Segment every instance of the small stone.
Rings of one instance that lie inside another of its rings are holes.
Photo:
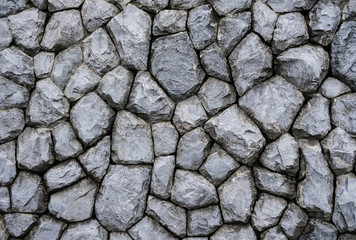
[[[265,144],[265,139],[259,129],[251,119],[236,105],[231,106],[219,114],[211,118],[205,124],[204,128],[209,135],[216,141],[233,157],[238,161],[244,164],[252,164],[257,158]]]
[[[253,29],[256,33],[260,34],[262,37],[266,42],[270,42],[272,39],[273,34],[277,20],[278,15],[273,11],[265,4],[263,0],[257,0],[253,5],[252,12],[253,10],[253,19],[252,23]]]
[[[223,222],[218,204],[204,208],[195,210],[191,210],[187,212],[187,232],[188,236],[207,236],[211,234],[220,227],[223,223]]]
[[[15,108],[11,108],[13,109],[5,110],[0,110],[0,143],[6,142],[12,140],[18,136],[19,135],[20,135],[25,125],[25,123],[24,114],[22,110]]]
[[[262,193],[259,198],[256,202],[252,215],[251,219],[252,225],[255,229],[259,231],[263,231],[277,224],[284,210],[287,206],[287,201],[282,198],[271,195],[270,194]]]
[[[45,32],[41,44],[42,48],[49,51],[57,51],[68,47],[78,42],[83,39],[84,35],[84,30],[79,10],[67,10],[65,11],[57,12],[52,15],[48,22],[46,26]],[[75,2],[73,1],[67,1],[70,2]]]
[[[126,108],[130,111],[137,114],[144,119],[150,122],[154,122],[167,121],[172,118],[175,105],[174,103],[157,83],[153,78],[149,72],[143,71],[139,71],[136,75],[132,88],[129,100]]]
[[[230,81],[229,67],[228,66],[227,60],[224,54],[217,44],[215,43],[214,43],[209,46],[200,52],[200,57],[201,63],[208,75],[218,78],[225,81]]]
[[[222,51],[228,56],[235,47],[243,38],[250,29],[251,27],[251,12],[244,12],[242,13],[232,14],[220,19],[219,24],[217,38],[217,42]]]
[[[37,78],[45,78],[50,77],[51,72],[54,64],[55,57],[55,53],[49,52],[39,52],[34,58],[34,71]]]
[[[32,4],[37,8],[42,10],[46,10],[48,5],[48,0],[31,0]]]
[[[304,17],[301,13],[295,12],[293,13],[289,13],[281,15],[278,18],[273,35],[272,47],[273,53],[277,54],[285,50],[290,47],[298,46],[308,41],[309,37],[307,24],[306,23]]]
[[[152,135],[154,144],[154,150],[155,156],[159,156],[172,154],[175,153],[179,135],[178,132],[174,126],[174,125],[169,122],[159,122],[161,123],[156,123],[151,125],[152,131]]]
[[[47,193],[44,185],[39,175],[26,171],[20,171],[10,188],[11,194],[11,201],[12,211],[16,212],[33,213],[44,213],[47,208]]]
[[[254,170],[254,175],[256,183],[257,188],[263,191],[279,196],[291,199],[295,198],[296,194],[296,189],[295,180],[291,177],[285,176],[285,175],[273,172],[261,167],[254,167],[253,172]]]
[[[94,146],[89,149],[84,153],[78,157],[79,160],[86,172],[94,178],[94,180],[99,181],[103,178],[106,173],[108,167],[110,162],[110,152],[111,148],[110,147],[111,145],[110,136],[106,136],[101,140]]]
[[[10,193],[8,188],[6,187],[1,187],[0,185],[0,211],[3,212],[10,212],[11,208]]]
[[[26,236],[26,240],[34,240],[38,239],[45,240],[57,240],[59,239],[61,235],[63,230],[66,228],[67,224],[64,222],[56,219],[48,215],[44,215],[40,217],[40,218],[29,234]]]
[[[120,63],[120,58],[113,43],[110,39],[109,35],[101,28],[100,28],[83,40],[83,50],[84,60],[97,74],[102,75],[116,67]]]
[[[84,27],[85,27],[87,31],[92,32],[108,22],[109,20],[119,13],[119,9],[115,6],[104,0],[87,0],[83,3],[81,13]]]
[[[186,30],[187,12],[183,10],[161,10],[154,18],[153,23],[152,34],[155,36],[178,33]]]
[[[183,32],[172,35],[161,37],[156,40],[152,43],[151,61],[150,68],[152,75],[156,78],[158,82],[166,91],[171,98],[176,101],[184,100],[195,93],[204,79],[205,73],[200,65],[198,57],[188,36],[187,32]]]
[[[146,11],[156,13],[160,12],[162,10],[168,6],[169,0],[136,0],[136,5],[137,3],[138,7]]]
[[[328,98],[335,98],[343,94],[351,92],[351,89],[342,82],[335,78],[331,77],[329,77],[323,82],[319,90],[321,94]]]
[[[83,64],[78,68],[68,82],[65,88],[64,93],[68,100],[72,102],[78,100],[84,96],[84,95],[92,90],[97,86],[100,81],[100,77],[92,70],[85,64]]]
[[[199,174],[195,172],[186,170],[177,169],[175,173],[174,182],[171,195],[171,200],[176,204],[182,207],[188,208],[188,209],[204,207],[208,205],[215,204],[218,202],[217,194],[214,185],[209,182],[209,181]]]
[[[82,222],[69,224],[65,231],[63,233],[61,237],[61,240],[75,240],[90,239],[97,240],[108,239],[108,233],[104,227],[102,227],[98,221],[94,219],[92,219]]]
[[[29,56],[21,51],[17,47],[12,46],[12,47],[7,48],[0,52],[0,75],[9,79],[13,81],[18,84],[25,86],[27,88],[33,88],[35,84],[35,78],[33,68],[33,59]]]
[[[159,200],[159,199],[152,196],[148,196],[146,214],[153,218],[177,236],[182,237],[186,235],[186,213],[185,209],[181,208],[170,202],[166,201]]]
[[[132,240],[132,239],[128,233],[124,232],[112,232],[111,231],[109,240]]]
[[[197,7],[198,6],[202,5],[206,3],[206,0],[170,0],[170,5],[172,9],[185,9],[185,10]]]
[[[256,234],[255,233],[252,227],[248,224],[239,224],[229,225],[225,224],[217,230],[210,238],[212,240],[233,240],[240,239],[257,240]]]
[[[27,127],[21,134],[18,138],[17,143],[17,161],[19,169],[25,169],[37,172],[43,172],[53,164],[55,160],[53,154],[52,150],[53,146],[50,129],[41,128],[34,129],[36,128]]]
[[[328,71],[329,67],[329,58],[328,53],[321,47],[308,44],[302,46],[289,49],[283,52],[277,56],[274,63],[277,74],[281,75],[283,77],[289,82],[295,86],[302,91],[308,93],[315,92],[325,77]]]
[[[28,0],[20,0],[16,1],[8,0],[2,0],[1,2],[0,17],[1,17],[14,14],[20,11],[25,8],[26,8]]]
[[[82,4],[84,0],[48,0],[48,10],[51,12],[63,10],[73,8],[77,8]]]
[[[28,90],[24,87],[13,82],[1,76],[0,77],[0,110],[2,110],[14,108],[25,108],[29,99],[30,94]]]
[[[297,239],[302,232],[304,228],[307,224],[309,219],[308,215],[297,205],[293,203],[289,203],[287,208],[283,214],[279,224],[283,231],[286,235],[288,237],[291,239]]]
[[[125,110],[118,112],[118,113],[114,122],[112,137],[112,152],[111,159],[116,163],[134,164],[145,163],[153,163],[153,144],[150,125],[135,115]]]
[[[70,186],[58,192],[51,194],[50,199],[48,204],[48,208],[49,212],[57,218],[62,219],[66,221],[73,222],[82,221],[91,218],[93,210],[95,197],[98,188],[94,181],[89,178],[86,178],[78,183]]]
[[[328,222],[318,219],[311,219],[308,223],[299,239],[300,240],[317,240],[321,239],[328,240],[336,240],[338,234],[337,230],[333,225]]]
[[[351,134],[356,134],[356,123],[353,118],[356,112],[356,94],[352,93],[352,94],[343,95],[339,97],[335,98],[332,104],[331,111],[332,123],[336,126],[341,128],[347,132]]]
[[[329,45],[333,39],[340,22],[341,18],[341,11],[338,5],[333,3],[329,1],[323,0],[318,2],[312,9],[309,13],[309,20],[308,24],[311,29],[311,39],[316,42],[324,46]]]
[[[85,172],[80,165],[76,160],[69,160],[67,161],[59,164],[51,168],[45,173],[43,178],[46,185],[48,191],[51,191],[66,187],[78,181],[86,176]]]
[[[317,1],[318,0],[267,0],[267,4],[277,13],[281,13],[297,11],[309,10],[314,6]]]
[[[12,40],[12,36],[10,28],[8,23],[8,19],[6,18],[0,18],[0,51],[4,49],[10,45],[13,39]],[[0,14],[1,16],[1,12]]]
[[[134,74],[132,72],[121,66],[119,66],[114,69],[103,76],[96,90],[101,97],[108,102],[110,106],[118,110],[120,110],[124,108],[128,100],[132,83],[134,78]]]
[[[0,185],[7,185],[11,184],[14,179],[15,179],[17,171],[16,166],[16,157],[15,152],[16,150],[14,141],[10,142],[8,142],[0,145]]]
[[[54,124],[59,121],[63,120],[67,118],[69,114],[69,103],[62,92],[50,78],[46,78],[48,79],[41,80],[36,83],[36,88],[32,93],[30,99],[26,112],[27,123],[34,126],[49,126]]]
[[[216,12],[220,15],[225,15],[229,13],[233,13],[242,11],[250,8],[251,6],[251,0],[233,0],[229,1],[221,0],[208,0],[208,2],[212,5]]]
[[[8,214],[4,215],[5,224],[7,229],[10,234],[11,235],[15,237],[19,237],[23,236],[30,231],[38,219],[38,216],[33,214],[15,213],[11,214]]]
[[[124,10],[117,15],[107,24],[107,28],[115,44],[121,58],[122,65],[128,68],[135,70],[146,70],[147,66],[150,44],[151,27],[152,23],[149,14],[134,6],[135,5],[128,4]]]
[[[108,172],[105,176],[96,198],[95,209],[96,217],[104,227],[110,231],[125,231],[132,226],[142,218],[146,207],[146,198],[148,193],[151,173],[151,168],[147,166],[134,166],[114,165],[110,165]]]
[[[150,189],[151,187],[151,193],[155,195],[164,199],[168,199],[170,196],[173,183],[174,170],[175,166],[175,158],[172,154],[171,156],[165,156],[157,157],[154,162],[153,168]]]
[[[95,93],[91,92],[80,99],[74,106],[71,110],[70,117],[70,121],[79,138],[87,145],[91,145],[103,136],[108,133],[110,129],[115,116],[114,111]]]

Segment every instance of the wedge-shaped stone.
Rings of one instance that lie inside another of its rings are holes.
[[[328,98],[335,98],[345,93],[347,93],[351,92],[351,89],[338,79],[331,77],[329,77],[323,82],[319,90],[321,94]]]
[[[213,205],[208,207],[194,210],[191,210],[187,212],[187,235],[190,236],[207,236],[211,234],[220,227],[223,223],[223,222],[219,206],[217,205]]]
[[[319,239],[330,240],[334,240],[338,239],[337,234],[338,236],[338,232],[334,225],[326,221],[325,221],[318,219],[310,219],[302,234],[298,239],[301,240]]]
[[[283,214],[279,224],[285,234],[291,239],[297,239],[300,235],[307,224],[309,219],[308,215],[296,204],[294,203],[289,203],[287,208]]]
[[[57,11],[73,8],[79,8],[79,7],[83,2],[85,0],[48,0],[48,10],[52,12]]]
[[[152,173],[151,182],[150,189],[151,187],[151,193],[159,197],[164,199],[168,199],[170,196],[172,188],[173,182],[175,163],[175,158],[172,154],[171,156],[165,156],[157,157],[154,162]]]
[[[263,2],[265,1],[257,0],[253,5],[252,14],[253,12],[253,19],[252,23],[253,29],[255,32],[259,33],[266,42],[270,42],[272,39],[274,30],[278,15],[272,10],[270,9],[268,5]]]
[[[39,218],[39,219],[34,227],[27,236],[26,239],[31,240],[39,239],[44,240],[50,240],[52,239],[57,240],[59,239],[61,235],[63,230],[66,228],[67,224],[64,222],[48,215],[44,215]]]
[[[19,135],[20,135],[25,126],[25,121],[24,117],[25,117],[23,112],[21,109],[13,108],[12,109],[4,110],[0,110],[0,143],[6,142],[12,140],[18,136]]]
[[[230,78],[229,69],[226,57],[220,48],[215,42],[200,52],[200,57],[201,63],[204,69],[207,73],[208,75],[221,79],[225,81],[230,81]]]
[[[187,13],[187,11],[181,10],[167,10],[167,9],[159,12],[155,17],[153,21],[153,23],[152,34],[156,36],[163,35],[172,34],[187,30],[186,29]]]
[[[51,72],[54,64],[55,57],[55,53],[51,52],[47,52],[41,51],[34,57],[34,71],[37,78],[45,78],[50,77]]]
[[[29,98],[30,94],[28,90],[24,87],[13,82],[1,76],[0,77],[0,109],[21,108],[25,108],[27,105]]]

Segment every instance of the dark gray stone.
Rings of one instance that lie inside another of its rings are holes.
[[[79,8],[79,7],[83,2],[85,0],[48,0],[48,10],[52,12],[57,11],[59,11],[72,8]]]
[[[267,3],[275,12],[280,13],[298,11],[309,10],[314,6],[317,1],[318,0],[267,0]]]
[[[22,133],[20,132],[24,129],[25,123],[24,114],[22,110],[17,108],[11,108],[13,109],[4,110],[0,110],[0,143],[6,142],[12,140]]]
[[[171,34],[181,32],[186,30],[187,12],[183,10],[162,10],[154,17],[152,30],[152,34],[156,36]]]
[[[63,233],[61,237],[61,240],[80,240],[85,239],[100,240],[107,239],[108,237],[108,233],[104,227],[102,227],[98,221],[94,219],[91,219],[86,221],[78,223],[69,224],[65,231]]]
[[[330,77],[323,81],[323,82],[319,90],[321,94],[328,98],[335,98],[345,93],[347,93],[351,92],[351,89],[342,82],[335,78],[331,77]]]
[[[11,205],[10,194],[8,187],[4,187],[0,186],[0,211],[6,213],[6,212],[10,212],[11,209]]]
[[[340,4],[341,6],[344,5],[342,13],[342,20],[353,20],[355,18],[356,14],[356,2],[353,0],[348,0],[350,1],[345,1],[341,2],[344,4]]]
[[[42,10],[46,10],[48,5],[48,0],[31,0],[32,4],[37,8],[38,8]]]
[[[169,0],[136,0],[136,3],[138,7],[146,11],[156,13],[160,12],[160,11],[168,6]]]
[[[187,212],[187,235],[190,236],[207,236],[211,234],[220,227],[223,223],[222,217],[220,211],[220,209],[218,205],[209,206],[209,207],[193,210],[191,210]]]
[[[240,239],[257,240],[256,234],[255,233],[252,227],[248,224],[239,224],[229,225],[225,224],[216,231],[210,238],[212,240],[231,240]]]
[[[12,37],[10,28],[8,23],[8,19],[6,18],[0,18],[0,51],[4,49],[10,45],[13,39]]]
[[[328,222],[318,219],[311,219],[308,223],[299,239],[300,240],[317,240],[321,239],[328,240],[336,240],[338,234],[337,230],[333,225]]]
[[[164,199],[168,199],[170,196],[173,183],[173,179],[175,166],[175,158],[172,154],[171,156],[165,156],[157,157],[154,162],[152,173],[150,189],[151,193],[155,195]]]
[[[25,108],[29,99],[30,94],[28,90],[24,87],[13,82],[5,78],[0,76],[0,108],[1,110],[5,109],[18,108]]]
[[[44,215],[39,218],[39,219],[36,224],[28,235],[27,235],[25,239],[28,240],[57,240],[59,239],[61,235],[63,230],[66,228],[67,224],[64,222],[60,220],[54,218],[48,215]]]
[[[212,5],[216,12],[220,15],[225,15],[229,13],[233,13],[242,11],[250,8],[251,6],[251,0],[232,0],[228,1],[222,0],[208,0],[208,2]]]
[[[8,214],[4,215],[5,224],[7,229],[11,236],[15,237],[19,237],[23,236],[30,231],[38,219],[38,216],[33,214],[15,213],[11,213],[13,214]]]
[[[14,179],[15,179],[17,171],[16,166],[16,157],[15,153],[16,149],[14,140],[13,142],[9,142],[0,145],[0,185],[7,185],[11,184]]]
[[[352,92],[352,94],[343,95],[334,99],[333,104],[332,102],[331,113],[332,123],[336,126],[341,128],[347,132],[351,134],[356,134],[356,121],[354,121],[353,117],[356,113],[356,94]]]
[[[175,153],[179,135],[178,132],[174,126],[174,125],[169,122],[159,122],[161,123],[156,123],[151,125],[152,131],[152,135],[154,143],[154,150],[155,156],[159,156],[172,154]]]
[[[283,214],[279,224],[283,231],[286,235],[288,237],[291,239],[297,239],[300,235],[307,224],[309,219],[308,215],[297,205],[293,203],[289,203],[287,208]]]
[[[51,72],[54,64],[55,57],[55,53],[49,52],[39,52],[34,58],[34,71],[37,78],[45,78],[50,77]]]
[[[263,39],[267,42],[271,42],[273,34],[278,15],[273,11],[264,3],[266,1],[257,0],[253,5],[252,11],[253,15],[252,25],[255,32],[261,35]]]

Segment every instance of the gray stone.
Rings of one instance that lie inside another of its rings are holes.
[[[99,181],[103,178],[106,173],[108,167],[110,162],[110,152],[111,148],[110,147],[111,145],[110,136],[106,136],[101,140],[94,146],[89,149],[84,153],[78,157],[79,160],[86,172],[94,178],[94,180]]]
[[[279,138],[275,141],[267,145],[261,155],[259,160],[262,165],[270,170],[291,175],[295,175],[299,169],[299,148],[297,143],[295,139],[290,134],[286,133]]]
[[[215,43],[214,43],[209,46],[200,52],[200,57],[201,63],[208,75],[221,79],[225,81],[230,81],[229,67],[228,66],[227,60],[224,54],[217,44]]]
[[[288,240],[288,239],[281,229],[277,226],[272,228],[271,228],[265,231],[261,234],[261,240]]]
[[[12,46],[12,47],[7,48],[0,52],[0,75],[28,88],[33,88],[35,84],[35,78],[33,68],[33,59],[29,56],[21,51],[17,47]]]
[[[152,34],[155,36],[178,33],[186,30],[187,12],[183,10],[162,10],[154,17],[152,30]]]
[[[244,12],[242,13],[238,13],[233,15],[229,15],[225,17],[220,19],[219,24],[217,38],[217,42],[222,51],[228,56],[231,52],[251,28],[251,12]]]
[[[329,107],[330,103],[329,100],[319,94],[317,94],[303,106],[296,119],[292,128],[293,134],[296,138],[308,138],[321,139],[325,137],[331,129],[330,117],[329,112]]]
[[[217,34],[217,27],[218,23],[215,15],[211,6],[209,5],[202,5],[204,6],[199,6],[189,11],[187,22],[187,27],[189,31],[190,38],[195,49],[200,50],[204,49],[207,46],[214,42]]]
[[[39,175],[30,172],[24,171],[20,171],[10,188],[11,194],[11,201],[12,211],[16,212],[33,213],[44,213],[47,208],[47,193],[44,185]]]
[[[332,218],[333,222],[340,232],[352,232],[356,230],[356,223],[355,219],[356,215],[356,211],[354,207],[356,203],[356,190],[355,186],[356,182],[356,177],[353,173],[349,173],[344,175],[338,176],[336,181],[335,198],[335,203],[334,210]]]
[[[126,108],[130,111],[136,114],[150,122],[157,122],[170,120],[172,118],[175,105],[174,103],[157,83],[153,78],[149,72],[145,71],[139,71],[136,75],[132,88],[130,96]]]
[[[111,231],[109,240],[132,240],[132,239],[128,233],[124,232],[112,232]]]
[[[336,240],[338,234],[337,230],[333,225],[328,222],[318,219],[311,219],[308,223],[308,224],[305,228],[302,234],[299,238],[299,240],[317,240],[321,239],[328,240]]]
[[[128,100],[132,83],[134,78],[134,74],[132,72],[121,66],[116,67],[116,68],[104,75],[97,88],[97,92],[103,99],[107,101],[110,106],[118,110],[120,110],[124,108]]]
[[[159,199],[149,195],[147,202],[146,214],[150,216],[160,223],[161,225],[165,227],[178,237],[182,237],[186,235],[186,226],[187,224],[186,213],[185,209],[181,208],[170,202],[166,201],[159,200]]]
[[[251,222],[253,227],[258,231],[263,231],[269,228],[274,226],[278,223],[281,216],[284,210],[287,206],[287,202],[285,199],[271,195],[266,193],[262,193],[259,198],[256,202],[251,218]]]
[[[328,98],[335,98],[343,94],[351,92],[351,89],[342,82],[335,78],[331,77],[330,77],[323,81],[323,82],[319,90],[321,94]]]
[[[128,231],[132,238],[135,240],[145,239],[146,240],[173,240],[177,239],[157,222],[151,218],[146,216],[140,221],[136,224]]]
[[[46,10],[48,6],[48,0],[31,0],[32,4],[37,8],[38,8],[42,10]]]
[[[275,12],[280,13],[298,11],[309,10],[314,6],[317,1],[318,0],[267,0],[267,3]]]
[[[237,93],[241,96],[255,85],[269,78],[272,74],[272,53],[269,47],[263,43],[263,42],[255,33],[250,33],[238,44],[229,57],[229,61]]]
[[[50,77],[51,72],[54,64],[55,57],[55,53],[49,52],[39,52],[34,58],[34,71],[37,78],[45,78]]]
[[[296,197],[296,189],[295,180],[291,177],[278,173],[273,172],[261,167],[254,167],[253,172],[254,170],[254,175],[257,188],[263,191],[279,196],[287,198],[292,199]]]
[[[5,224],[5,222],[4,218],[1,214],[0,219],[0,235],[1,239],[7,239],[9,238],[9,234]]]
[[[100,81],[100,77],[92,70],[85,64],[84,64],[79,67],[78,67],[73,75],[68,82],[64,90],[64,93],[68,100],[72,102],[76,101],[83,97],[84,95],[92,90],[98,85]]]
[[[34,225],[38,219],[38,216],[33,214],[15,213],[11,214],[8,214],[4,215],[5,224],[7,229],[11,236],[18,237],[24,236],[25,234],[29,232]]]
[[[333,104],[332,102],[331,113],[332,123],[336,126],[341,128],[347,132],[351,134],[356,134],[356,123],[353,116],[356,114],[356,94],[352,92],[352,94],[343,95],[334,99]]]
[[[257,240],[256,234],[255,233],[252,227],[248,224],[241,224],[227,225],[225,224],[216,231],[210,238],[212,240],[233,240],[240,239]]]
[[[306,93],[315,92],[325,77],[328,71],[329,67],[329,57],[327,52],[320,46],[316,46],[308,44],[302,46],[289,49],[287,51],[283,52],[276,57],[274,64],[277,75],[278,74],[285,78],[287,81],[294,85],[302,91]]]
[[[160,11],[168,6],[169,0],[137,0],[135,1],[139,8],[143,9],[143,10],[155,13],[161,12]]]
[[[323,146],[324,155],[330,166],[333,172],[337,175],[348,173],[352,171],[354,165],[356,154],[356,141],[348,134],[342,129],[337,127],[328,134],[328,136],[324,138],[321,142],[322,148]]]
[[[134,164],[145,163],[153,163],[153,144],[150,125],[135,115],[125,110],[118,112],[114,123],[112,137],[112,152],[111,159],[116,163]]]
[[[74,106],[71,110],[70,117],[70,121],[79,138],[87,145],[91,145],[107,133],[110,129],[115,116],[114,111],[95,93],[91,92],[80,99]]]
[[[15,179],[17,171],[16,168],[16,157],[15,152],[16,150],[14,141],[10,142],[8,142],[0,145],[0,185],[7,185],[11,184],[14,179]]]
[[[6,187],[1,187],[0,185],[0,211],[3,212],[10,212],[11,206],[10,193],[8,188]]]
[[[260,34],[263,39],[267,42],[271,42],[273,34],[278,15],[273,11],[265,4],[263,0],[257,0],[253,5],[252,11],[253,15],[253,19],[252,23],[253,29],[256,33]]]
[[[0,76],[0,110],[6,109],[17,108],[25,108],[27,105],[28,100],[30,95],[29,91],[24,87],[4,78],[4,77]]]
[[[64,88],[69,80],[72,76],[77,68],[81,65],[83,61],[83,57],[81,48],[78,44],[73,46],[68,48],[69,49],[64,50],[61,52],[56,56],[51,75],[51,78],[60,89],[64,89]]]
[[[48,9],[50,12],[59,11],[72,8],[79,8],[79,7],[83,2],[85,0],[48,0]]]
[[[36,128],[27,127],[21,134],[18,138],[17,145],[17,161],[19,169],[25,169],[37,172],[43,172],[54,163],[55,159],[52,151],[53,147],[50,129],[40,128],[34,129]]]
[[[155,195],[164,199],[168,199],[170,196],[173,183],[174,170],[175,166],[175,158],[172,154],[171,156],[165,156],[157,157],[154,162],[152,173],[150,189],[151,189],[151,193]]]
[[[84,239],[99,240],[103,240],[108,238],[108,233],[104,227],[102,227],[98,221],[94,219],[91,219],[86,221],[77,223],[69,224],[65,231],[63,233],[60,239],[63,240],[80,240]]]
[[[57,218],[59,218],[69,222],[74,222],[86,220],[92,217],[93,210],[95,197],[96,192],[98,187],[92,179],[86,178],[76,184],[70,186],[62,190],[55,193],[51,194],[50,199],[48,204],[48,208],[49,212]],[[70,170],[68,173],[70,174]]]
[[[206,3],[206,0],[170,0],[170,5],[172,9],[189,9],[202,5]]]
[[[19,135],[20,135],[25,125],[25,123],[24,114],[22,110],[17,108],[11,108],[13,109],[4,110],[0,110],[0,143],[6,142],[12,140],[18,136]]]
[[[222,184],[219,186],[218,190],[220,202],[220,205],[225,224],[237,221],[246,223],[250,219],[253,209],[254,204],[257,196],[257,192],[254,181],[253,176],[250,169],[246,166],[242,166],[231,176]]]
[[[354,234],[350,234],[346,233],[348,234],[343,234],[339,235],[338,240],[354,240],[356,239],[356,235]]]
[[[146,207],[146,198],[148,193],[150,181],[151,168],[147,166],[134,166],[114,165],[110,165],[108,172],[104,178],[96,198],[95,209],[96,217],[104,227],[110,231],[125,231],[132,226],[142,218]]]
[[[57,12],[52,15],[48,22],[46,26],[45,32],[41,44],[42,48],[49,51],[57,51],[68,47],[78,42],[83,39],[84,35],[84,30],[79,10],[67,10],[65,11]]]
[[[207,236],[211,234],[220,227],[223,223],[219,207],[218,205],[214,205],[205,208],[187,211],[187,232],[188,236]]]
[[[166,91],[171,98],[176,101],[183,100],[194,94],[197,90],[205,77],[205,73],[199,63],[198,57],[189,38],[188,34],[185,32],[172,35],[161,37],[156,40],[152,43],[151,61],[150,68],[152,74]]]
[[[317,3],[312,9],[309,13],[309,20],[308,24],[311,30],[311,39],[316,42],[324,46],[329,45],[333,39],[340,22],[341,18],[341,11],[338,5],[326,0],[322,0]]]
[[[26,237],[25,239],[28,240],[37,240],[35,239],[44,240],[57,240],[59,239],[61,235],[63,230],[66,228],[67,224],[64,222],[60,220],[54,218],[48,215],[44,215],[39,218],[39,219],[36,224],[31,231]]]
[[[212,5],[216,12],[220,15],[225,15],[229,13],[239,12],[250,8],[251,6],[251,0],[232,0],[228,1],[222,0],[208,0],[208,2]]]
[[[134,6],[135,5],[128,4],[124,10],[117,15],[107,24],[107,28],[115,44],[121,58],[122,65],[131,69],[138,70],[146,70],[147,66],[150,44],[151,27],[152,23],[149,14]]]
[[[208,237],[186,237],[188,238],[184,238],[181,240],[208,240]]]
[[[43,178],[46,185],[48,191],[51,191],[63,188],[68,186],[78,181],[86,176],[86,174],[82,167],[80,165],[76,160],[69,160],[67,161],[59,164],[51,168],[44,174]]]
[[[119,13],[119,9],[115,6],[104,0],[87,0],[83,3],[81,13],[84,27],[85,27],[87,31],[92,32],[96,30],[98,28],[105,24],[113,17]]]
[[[159,122],[161,123],[156,123],[151,125],[152,130],[152,134],[154,145],[154,150],[155,156],[159,156],[172,154],[175,153],[179,135],[178,132],[174,126],[174,125],[169,122]]]
[[[328,164],[324,157],[321,147],[318,141],[314,140],[299,140],[299,144],[303,158],[303,163],[304,169],[302,169],[300,174],[304,179],[298,184],[297,197],[296,199],[299,206],[303,208],[308,212],[310,216],[322,219],[330,219],[333,207],[333,194],[334,188],[333,183],[334,177],[328,166]]]
[[[54,124],[59,121],[63,120],[67,118],[69,114],[69,103],[62,92],[50,78],[46,78],[48,79],[41,80],[36,83],[36,89],[32,92],[28,106],[26,110],[26,120],[28,124],[35,126],[49,126]]]
[[[0,9],[0,17],[10,15],[22,10],[22,9],[26,8],[28,0],[20,0],[16,1],[10,0],[2,0],[0,3],[1,8]]]
[[[297,12],[289,13],[281,15],[278,17],[273,35],[272,46],[273,53],[277,54],[285,50],[290,47],[294,47],[302,44],[307,42],[309,38],[308,28],[303,15]]]
[[[279,224],[283,231],[286,235],[288,237],[291,239],[297,239],[302,232],[304,228],[307,224],[309,219],[308,215],[297,205],[293,203],[289,203],[287,208],[283,214]]]
[[[102,75],[116,67],[120,63],[120,58],[113,43],[110,39],[109,35],[101,28],[99,28],[89,36],[83,40],[83,50],[84,60],[94,71],[100,75]]]
[[[353,20],[355,18],[356,14],[356,4],[355,0],[348,0],[350,1],[345,1],[342,13],[342,20]]]
[[[215,204],[219,201],[217,195],[214,185],[198,173],[192,171],[177,169],[175,173],[174,182],[171,195],[171,200],[176,204],[182,207],[190,209],[204,207],[208,205]]]
[[[12,41],[12,37],[10,29],[7,18],[0,18],[0,51],[4,49],[10,45]]]
[[[196,95],[195,95],[191,97],[178,103],[176,106],[173,119],[173,122],[180,133],[183,134],[197,127],[202,125],[207,119],[208,117],[199,99]]]

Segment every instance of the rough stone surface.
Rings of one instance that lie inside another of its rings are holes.
[[[261,239],[264,240],[288,240],[288,239],[281,229],[277,226],[269,229],[265,231],[261,234]]]
[[[13,39],[12,38],[11,31],[8,23],[8,19],[6,18],[0,18],[0,32],[1,36],[0,41],[0,51],[4,49],[10,45]]]
[[[175,166],[175,158],[172,154],[171,156],[165,156],[157,157],[154,162],[152,173],[150,189],[151,193],[155,195],[164,199],[168,199],[170,196],[173,183],[174,170]]]
[[[154,143],[154,152],[156,156],[168,155],[171,154],[175,153],[175,152],[179,137],[178,132],[174,126],[174,125],[169,122],[159,122],[161,123],[156,123],[151,125],[153,141]]]
[[[24,114],[22,110],[15,108],[11,108],[13,109],[4,110],[0,110],[0,143],[6,142],[12,140],[22,133],[23,128],[24,130],[25,123]]]
[[[10,195],[9,189],[6,187],[0,187],[0,211],[6,213],[6,212],[10,212],[11,208],[11,204]]]
[[[26,237],[26,239],[31,240],[39,239],[44,240],[59,239],[60,235],[67,225],[66,223],[60,220],[54,218],[48,215],[42,215],[44,216],[40,217],[36,224],[30,232]]]
[[[205,0],[171,0],[170,3],[171,8],[174,9],[190,9],[196,7],[200,5],[202,5],[207,1]]]
[[[161,10],[155,17],[153,21],[152,34],[156,36],[171,34],[181,32],[186,30],[187,12],[183,10]]]
[[[11,214],[6,214],[4,217],[6,227],[10,234],[11,235],[15,237],[20,237],[25,235],[33,226],[36,222],[38,218],[38,216],[33,214],[15,213]]]
[[[12,142],[8,142],[0,145],[0,185],[7,185],[11,184],[14,179],[15,179],[17,171],[16,166],[16,152],[15,143],[13,140]]]
[[[55,54],[51,52],[39,52],[34,58],[34,71],[37,78],[45,78],[49,77],[53,67],[55,58]]]
[[[297,11],[309,10],[314,6],[317,1],[318,0],[267,0],[267,3],[275,12],[280,13],[290,12]]]
[[[348,93],[352,90],[342,82],[335,78],[331,77],[328,77],[323,83],[320,88],[320,93],[326,97],[329,98],[335,98],[345,93]]]
[[[337,126],[343,129],[347,132],[351,134],[356,134],[356,123],[354,120],[356,112],[356,94],[352,92],[352,94],[343,95],[334,99],[334,100],[331,107],[331,113],[332,123]]]
[[[308,223],[299,239],[302,240],[315,240],[319,239],[332,240],[336,240],[337,238],[337,229],[331,224],[325,221],[318,219],[311,219]]]
[[[25,108],[29,99],[30,94],[28,90],[24,87],[13,82],[5,78],[0,76],[0,108],[1,110],[5,109],[18,108]]]
[[[257,239],[256,235],[252,227],[248,224],[240,224],[228,225],[226,224],[221,227],[212,235],[210,239],[213,240],[225,240],[242,239],[257,240]]]
[[[224,54],[220,48],[215,42],[200,52],[200,57],[201,63],[204,69],[207,73],[207,74],[223,80],[226,81],[230,81],[230,77],[228,65],[227,60]]]
[[[48,0],[48,10],[52,12],[57,11],[73,8],[77,8],[82,4],[84,0]]]
[[[93,219],[77,223],[69,224],[65,231],[63,233],[61,237],[61,240],[78,240],[92,238],[90,239],[96,240],[107,239],[108,237],[108,233],[104,227],[102,227],[98,221],[94,219]]]
[[[283,231],[286,235],[288,237],[291,239],[297,239],[300,235],[307,224],[309,219],[308,215],[297,205],[293,203],[289,203],[287,208],[283,214],[279,224]]]
[[[217,205],[213,205],[208,207],[200,209],[195,210],[191,210],[187,212],[187,232],[188,236],[204,236],[212,234],[216,230],[223,224],[219,206]]]
[[[251,0],[233,0],[229,1],[219,0],[208,0],[208,2],[212,5],[216,12],[220,15],[225,15],[229,13],[232,13],[242,11],[250,8],[251,6]]]
[[[274,30],[278,15],[266,5],[263,1],[259,0],[257,0],[254,4],[252,9],[254,18],[252,23],[253,29],[255,32],[259,33],[266,42],[270,42],[272,39]]]

